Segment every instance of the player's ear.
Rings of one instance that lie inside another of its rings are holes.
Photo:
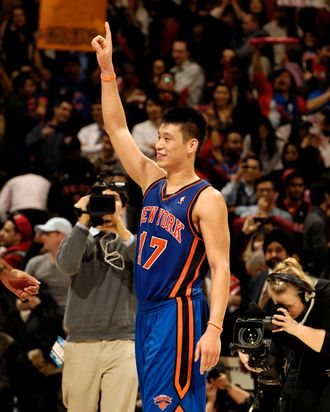
[[[195,138],[193,138],[188,141],[188,152],[191,153],[196,151],[198,147],[198,143],[199,144],[197,139]]]

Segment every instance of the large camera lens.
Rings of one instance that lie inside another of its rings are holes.
[[[251,328],[247,327],[249,328],[242,328],[239,333],[239,340],[241,344],[251,345],[255,345],[259,344],[259,343],[262,338],[262,332],[260,328]]]

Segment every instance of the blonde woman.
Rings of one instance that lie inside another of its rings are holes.
[[[273,272],[267,276],[269,295],[277,308],[272,320],[274,327],[273,333],[278,334],[274,340],[278,350],[282,355],[283,379],[281,393],[277,408],[278,412],[300,411],[298,412],[328,411],[330,402],[330,281],[325,279],[316,279],[305,273],[299,263],[293,258],[287,258],[276,266]],[[248,356],[240,354],[241,359],[247,368],[251,369],[248,365]]]

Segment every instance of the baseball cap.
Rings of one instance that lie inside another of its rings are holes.
[[[35,231],[44,232],[56,232],[54,231],[60,232],[66,234],[70,234],[72,230],[72,226],[70,222],[67,219],[59,217],[56,217],[49,219],[45,224],[41,225],[36,225],[35,227]]]

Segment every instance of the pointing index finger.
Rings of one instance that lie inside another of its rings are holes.
[[[110,42],[111,40],[111,36],[110,27],[108,22],[105,22],[105,36],[106,40]]]

